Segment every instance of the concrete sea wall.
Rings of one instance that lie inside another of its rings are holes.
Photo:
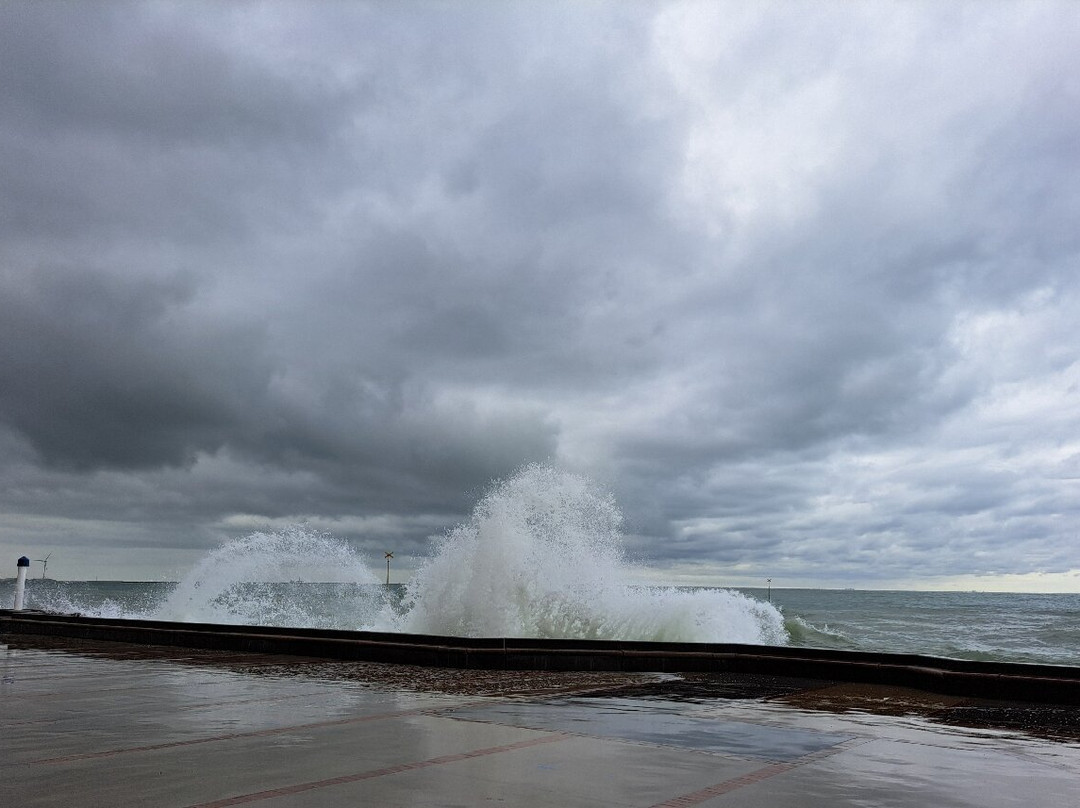
[[[99,618],[0,609],[0,637],[11,638],[21,635],[49,636],[152,645],[253,652],[335,659],[469,669],[759,674],[910,687],[942,694],[1080,705],[1080,667],[955,660],[936,657],[776,646],[511,638],[468,638],[390,633],[207,624]]]

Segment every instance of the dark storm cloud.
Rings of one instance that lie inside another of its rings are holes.
[[[259,525],[306,518],[368,547],[391,535],[406,554],[423,555],[429,535],[461,518],[490,481],[536,460],[592,474],[623,503],[631,554],[672,575],[734,574],[868,583],[1080,567],[1068,550],[1080,464],[1071,394],[1080,382],[1076,330],[1079,191],[1069,181],[1078,167],[1077,17],[1068,4],[832,4],[668,3],[116,4],[5,3],[0,14],[0,422],[3,540],[24,528],[69,546],[192,550]]]
[[[77,19],[61,4],[29,4],[11,12],[3,34],[4,66],[10,68],[5,99],[10,111],[26,129],[40,133],[68,129],[119,136],[168,148],[196,143],[241,144],[246,148],[320,139],[332,89],[306,79],[300,70],[286,74],[268,66],[233,59],[225,42],[218,41],[193,18],[176,16],[154,19],[153,10],[134,4],[96,4],[81,11]]]
[[[10,6],[0,41],[0,67],[8,78],[3,96],[5,151],[16,158],[4,161],[5,221],[20,233],[70,237],[77,234],[167,238],[185,242],[252,226],[242,208],[255,204],[258,193],[282,193],[282,184],[292,179],[285,161],[290,152],[327,146],[327,116],[342,108],[334,89],[305,81],[301,75],[283,76],[231,57],[224,42],[217,42],[187,19],[154,19],[149,6],[98,3],[74,13],[62,4],[42,3]]]
[[[26,438],[47,464],[85,470],[102,467],[134,468],[184,464],[200,451],[214,452],[238,421],[240,401],[265,387],[265,378],[259,379],[258,336],[222,323],[201,324],[185,315],[195,291],[183,278],[163,282],[114,277],[94,267],[55,269],[39,267],[25,276],[5,278],[0,303],[0,341],[5,347],[5,360],[0,367],[0,409],[5,423]]]

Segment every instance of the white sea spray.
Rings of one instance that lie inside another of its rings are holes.
[[[624,559],[621,516],[613,498],[596,490],[586,479],[542,465],[530,465],[511,478],[496,484],[476,507],[471,518],[448,533],[408,585],[400,626],[404,631],[467,636],[499,636],[703,642],[785,643],[786,639],[782,616],[774,607],[735,592],[720,590],[689,591],[632,585],[632,570]]]
[[[207,554],[181,579],[153,616],[159,619],[173,621],[330,628],[361,628],[382,605],[375,576],[358,552],[345,541],[303,526],[294,526],[280,531],[258,532],[228,542]]]
[[[61,610],[108,616],[148,617],[170,621],[392,631],[474,637],[510,637],[781,644],[789,641],[782,614],[772,605],[735,591],[716,589],[689,590],[635,585],[633,568],[625,559],[620,512],[613,498],[584,478],[536,463],[491,486],[466,521],[434,540],[433,552],[404,588],[383,586],[374,565],[345,540],[301,525],[274,531],[262,531],[229,541],[203,556],[157,604],[130,603],[108,600],[82,606],[55,596]]]

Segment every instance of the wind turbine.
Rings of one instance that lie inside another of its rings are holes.
[[[45,578],[47,566],[47,562],[52,553],[50,552],[42,559],[38,559],[34,562],[39,562],[43,564],[42,579]]]
[[[389,586],[390,582],[390,561],[393,557],[393,553],[389,551],[385,552],[385,557],[387,565],[387,570],[386,585]]]

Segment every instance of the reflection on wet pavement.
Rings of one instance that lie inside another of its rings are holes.
[[[456,718],[600,737],[775,761],[790,761],[853,740],[853,735],[789,728],[780,728],[741,721],[710,719],[681,714],[678,710],[686,706],[677,704],[667,707],[661,702],[615,700],[602,702],[596,699],[551,700],[532,704],[502,704],[458,709],[449,713]]]
[[[929,694],[762,677],[719,679],[621,675],[616,681],[576,674],[451,671],[212,653],[154,657],[146,648],[127,656],[121,646],[94,652],[0,646],[4,682],[0,687],[0,804],[50,808],[137,806],[176,808],[343,806],[472,806],[497,803],[545,808],[685,808],[689,806],[756,808],[839,808],[951,806],[958,808],[1071,808],[1080,789],[1080,746],[999,729],[971,729],[939,723],[935,714],[964,705]],[[988,709],[1027,710],[1030,705],[975,705]]]

